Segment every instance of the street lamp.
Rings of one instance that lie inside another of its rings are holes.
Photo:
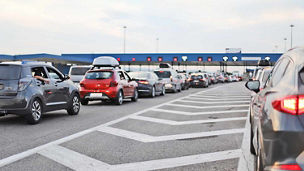
[[[123,49],[124,55],[126,51],[126,32],[127,26],[123,26],[124,32],[124,36]]]
[[[293,46],[293,29],[294,25],[292,24],[290,25],[291,31],[291,49]]]
[[[284,52],[286,52],[287,40],[287,38],[284,38]]]
[[[160,52],[159,51],[159,38],[156,38],[156,53]]]

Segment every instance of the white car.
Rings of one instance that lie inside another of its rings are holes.
[[[91,67],[92,66],[71,66],[69,73],[69,76],[72,81],[77,85],[79,85],[80,82],[83,78],[86,73]]]

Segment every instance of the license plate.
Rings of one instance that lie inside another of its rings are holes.
[[[0,90],[4,88],[4,85],[0,84]]]
[[[194,82],[200,82],[198,80],[194,80]]]
[[[92,93],[91,92],[90,97],[95,98],[103,97],[102,93]]]

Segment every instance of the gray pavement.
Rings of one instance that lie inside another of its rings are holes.
[[[32,126],[25,123],[22,118],[15,116],[7,116],[0,119],[0,170],[106,170],[239,170],[251,170],[252,163],[249,158],[247,142],[249,129],[248,124],[249,93],[244,86],[244,82],[225,84],[217,84],[205,89],[201,88],[194,88],[180,93],[152,98],[142,98],[137,102],[127,102],[120,106],[104,103],[94,102],[82,107],[81,113],[77,116],[68,116],[65,111],[59,111],[46,114],[40,124]]]

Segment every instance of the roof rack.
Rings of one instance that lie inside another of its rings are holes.
[[[91,70],[98,69],[120,69],[120,67],[119,63],[114,57],[108,56],[103,56],[95,58],[92,64]]]

